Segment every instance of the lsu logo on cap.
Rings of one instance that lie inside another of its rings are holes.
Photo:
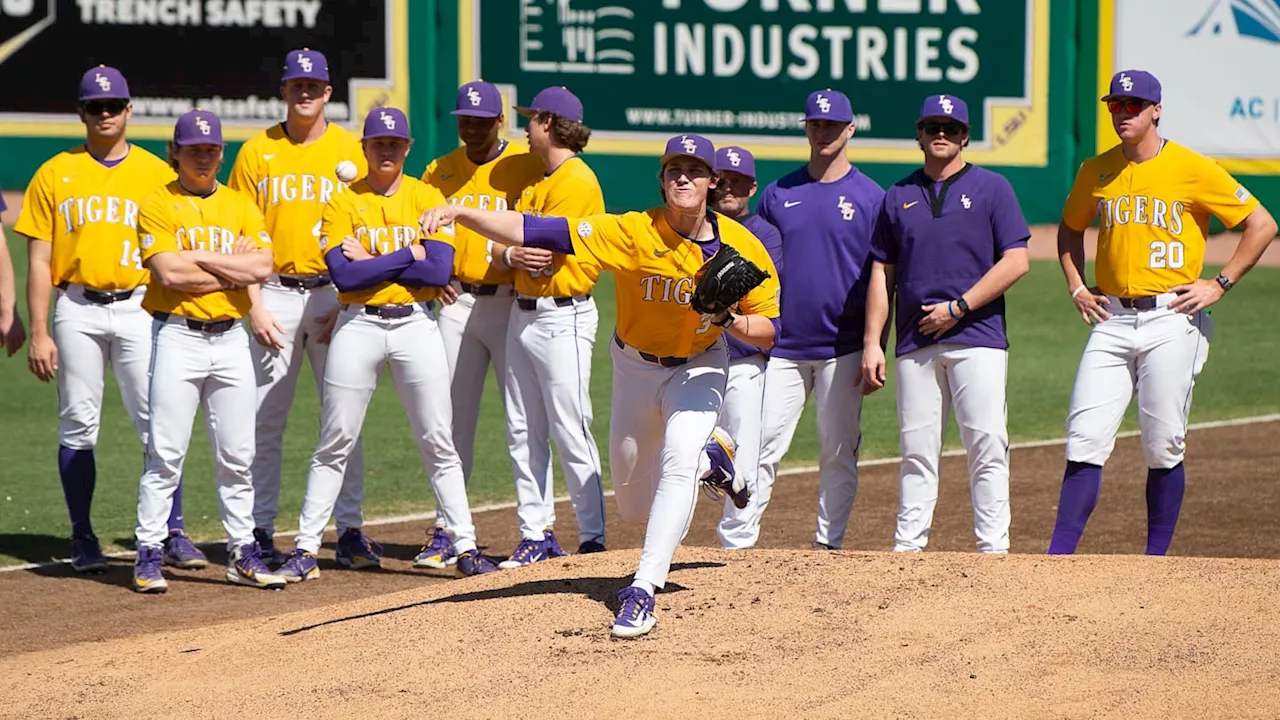
[[[697,152],[697,144],[695,140],[686,136],[682,136],[682,145],[686,153],[693,154]]]
[[[194,122],[203,135],[210,135],[211,131],[211,127],[208,121],[201,117],[197,116]]]
[[[469,86],[467,89],[466,94],[472,106],[478,106],[481,102],[481,96],[474,88]]]
[[[1132,78],[1125,74],[1121,74],[1120,81],[1121,85],[1125,91],[1132,91],[1134,84]]]
[[[102,90],[108,92],[111,90],[111,83],[109,78],[99,73],[95,73],[95,81]]]
[[[726,151],[726,156],[734,167],[738,167],[741,162],[741,158],[739,154],[734,150],[731,149]]]
[[[816,99],[816,102],[820,110],[824,113],[829,113],[831,106],[831,102],[826,96],[819,94]]]
[[[299,52],[297,60],[300,66],[304,72],[311,72],[313,69],[313,64],[310,58]]]
[[[944,95],[939,95],[939,104],[942,109],[947,115],[952,115],[954,108],[954,103]]]
[[[380,112],[380,119],[388,130],[394,130],[396,127],[396,123],[395,118],[384,111]]]

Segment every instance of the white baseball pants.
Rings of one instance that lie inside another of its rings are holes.
[[[1066,460],[1103,466],[1112,452],[1116,434],[1136,388],[1142,449],[1149,469],[1175,468],[1184,459],[1186,430],[1195,381],[1206,362],[1213,329],[1213,319],[1202,311],[1191,316],[1168,309],[1166,304],[1177,295],[1170,293],[1159,296],[1159,308],[1141,311],[1123,308],[1118,298],[1111,297],[1107,309],[1111,317],[1093,327],[1082,356],[1075,381],[1068,414]]]
[[[500,398],[505,394],[507,329],[514,297],[513,287],[503,284],[494,295],[475,295],[461,291],[455,303],[441,307],[438,313],[440,333],[443,340],[449,368],[454,422],[453,437],[462,465],[464,476],[469,478],[473,468],[474,448],[481,402],[486,376],[492,363]],[[454,289],[461,289],[455,281]]]
[[[799,361],[773,356],[767,363],[765,374],[763,429],[758,490],[766,499],[770,496],[779,465],[789,448],[809,394],[813,392],[816,396],[820,476],[816,537],[817,542],[835,548],[841,547],[856,495],[858,479],[858,459],[861,439],[860,420],[862,398],[859,380],[862,355],[859,351],[827,360]],[[760,507],[759,514],[763,514],[767,506],[767,499]]]
[[[341,488],[347,465],[361,432],[367,409],[383,368],[388,368],[405,410],[437,500],[437,509],[459,553],[477,548],[460,462],[451,437],[452,412],[448,391],[448,372],[441,335],[428,303],[419,303],[408,317],[388,319],[366,314],[364,305],[348,305],[340,312],[329,351],[342,361],[325,364],[320,437],[311,461],[296,547],[316,553]]]
[[[71,284],[64,290],[57,290],[52,320],[52,337],[58,350],[57,388],[59,405],[59,443],[75,451],[95,448],[99,434],[106,368],[110,366],[114,372],[124,406],[144,447],[147,443],[149,430],[148,377],[152,351],[152,317],[140,306],[147,286],[136,288],[130,298],[105,305],[95,304],[85,299],[83,286]]]
[[[901,452],[900,495],[894,550],[899,552],[922,551],[927,544],[938,495],[939,470],[948,417],[953,409],[967,455],[977,550],[984,553],[1007,553],[1009,549],[1010,504],[1006,390],[1008,352],[998,349],[951,344],[934,344],[899,357],[896,363]]]
[[[254,482],[255,496],[254,525],[273,535],[278,510],[284,438],[288,416],[294,398],[304,350],[310,361],[318,392],[323,392],[323,377],[328,345],[317,342],[323,317],[338,308],[336,287],[330,285],[309,290],[283,287],[274,275],[272,281],[262,285],[260,291],[261,303],[283,329],[280,340],[284,347],[278,350],[266,347],[252,339],[250,343],[256,374],[257,389],[256,452],[251,472]],[[336,502],[335,513],[339,531],[362,527],[363,467],[362,443],[358,439],[347,466],[344,481]]]
[[[768,504],[770,496],[758,481],[760,462],[761,427],[763,410],[766,358],[761,353],[747,357],[732,359],[729,364],[726,389],[721,415],[720,426],[727,430],[737,445],[734,463],[735,471],[743,476],[752,495],[748,506],[740,510],[726,496],[723,513],[717,530],[723,549],[746,549],[754,546],[758,540],[762,508]]]
[[[572,299],[572,304],[559,306],[553,298],[539,298],[531,311],[513,304],[507,337],[505,396],[509,447],[516,490],[518,519],[522,538],[541,541],[544,529],[553,528],[556,519],[550,442],[554,440],[578,525],[579,542],[605,541],[602,471],[597,445],[591,431],[592,405],[590,394],[591,365],[599,315],[593,298]]]
[[[202,408],[215,465],[215,477],[222,521],[228,537],[228,552],[253,541],[253,489],[250,473],[255,448],[254,425],[248,420],[256,405],[253,364],[248,346],[250,338],[240,321],[221,334],[189,329],[184,318],[172,315],[165,321],[153,320],[153,350],[150,366],[150,437],[143,474],[140,481],[136,538],[139,546],[160,546],[167,536],[173,494],[181,478],[197,411]]]
[[[620,348],[614,340],[609,343],[614,367],[610,444],[610,459],[616,505],[624,522],[648,521],[640,563],[634,578],[664,588],[674,552],[687,534],[695,509],[698,489],[698,468],[719,417],[725,391],[728,355],[722,339],[707,350],[689,359],[685,365],[668,368],[642,359],[633,347]]]

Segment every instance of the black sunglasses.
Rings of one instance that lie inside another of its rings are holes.
[[[962,135],[966,128],[962,124],[954,122],[925,122],[917,125],[918,129],[922,130],[926,135],[935,136],[941,132],[948,136],[955,137]]]
[[[123,99],[110,99],[106,100],[91,100],[83,103],[82,107],[86,114],[92,116],[99,116],[105,112],[110,116],[114,116],[123,112],[128,105],[128,101]]]

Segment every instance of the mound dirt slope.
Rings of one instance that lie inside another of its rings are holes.
[[[659,625],[650,636],[628,642],[608,638],[615,593],[634,569],[638,550],[566,558],[510,571],[278,616],[11,656],[0,663],[0,676],[9,690],[0,717],[310,717],[689,717],[1249,717],[1280,716],[1280,632],[1275,601],[1280,592],[1276,561],[1108,556],[1045,557],[934,553],[909,557],[885,553],[760,550],[734,554],[702,547],[679,550],[667,590],[658,596]]]

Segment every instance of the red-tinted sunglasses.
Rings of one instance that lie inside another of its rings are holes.
[[[1112,114],[1120,114],[1122,110],[1128,114],[1133,115],[1140,114],[1150,103],[1140,100],[1127,100],[1123,101],[1117,100],[1112,100],[1107,103],[1108,110]]]

